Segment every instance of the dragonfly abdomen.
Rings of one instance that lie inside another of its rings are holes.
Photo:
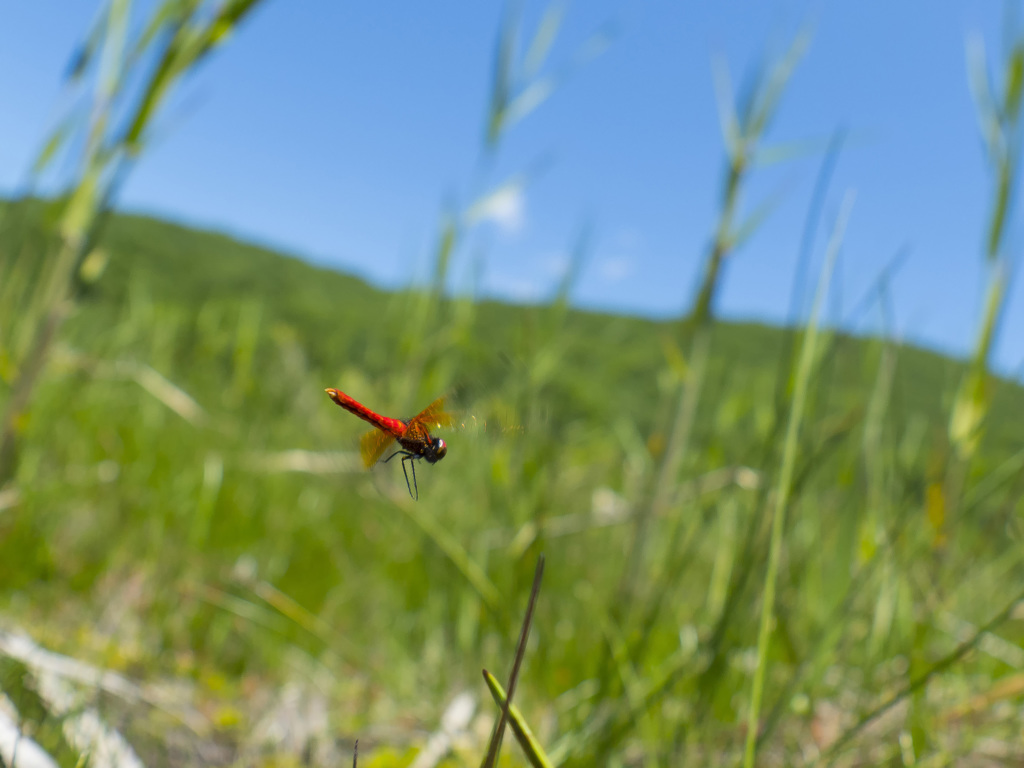
[[[404,434],[406,430],[406,424],[401,420],[382,416],[376,413],[343,392],[335,389],[326,389],[327,393],[337,404],[375,427],[398,437]]]

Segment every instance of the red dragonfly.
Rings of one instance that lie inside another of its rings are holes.
[[[431,465],[445,457],[447,450],[445,440],[430,435],[431,429],[449,427],[454,423],[453,417],[444,411],[444,398],[438,398],[417,415],[407,420],[403,420],[381,416],[339,390],[328,388],[326,392],[336,404],[376,427],[361,438],[361,453],[366,469],[375,465],[393,442],[397,441],[400,447],[383,462],[386,463],[396,456],[401,455],[403,471],[411,497],[418,501],[418,488],[415,469],[415,461],[423,458]],[[406,467],[407,461],[412,469],[412,485]]]

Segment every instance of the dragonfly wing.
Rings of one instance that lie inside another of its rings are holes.
[[[380,459],[383,454],[394,441],[395,439],[394,435],[380,430],[375,429],[363,435],[360,442],[361,454],[365,467],[368,469],[375,465]]]
[[[455,422],[454,416],[445,410],[445,397],[440,397],[427,406],[422,412],[410,420],[410,425],[415,424],[422,426],[429,432],[438,428],[448,428],[453,426]]]

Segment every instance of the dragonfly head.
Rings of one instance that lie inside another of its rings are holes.
[[[429,463],[433,464],[446,456],[447,448],[445,441],[440,438],[432,438],[430,442],[430,447],[424,456]]]

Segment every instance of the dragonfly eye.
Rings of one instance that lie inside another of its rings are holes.
[[[434,451],[436,458],[435,460],[439,460],[445,456],[447,452],[447,447],[443,439],[435,438],[433,444]]]

